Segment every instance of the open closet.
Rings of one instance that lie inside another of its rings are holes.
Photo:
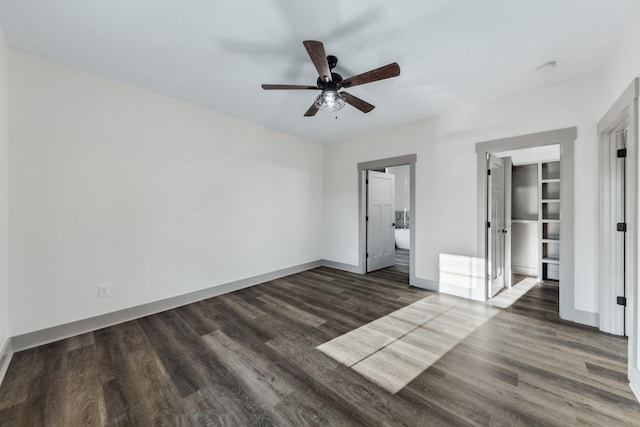
[[[559,281],[560,251],[560,208],[561,204],[560,185],[560,161],[556,157],[550,160],[522,162],[514,162],[512,170],[511,249],[512,273],[522,275],[536,277],[540,280],[549,281]]]
[[[506,218],[510,221],[511,273],[515,276],[527,276],[550,282],[558,282],[560,278],[560,247],[561,243],[560,228],[561,214],[560,149],[558,144],[496,153],[499,157],[512,159],[510,187],[511,195],[510,212],[506,212]]]

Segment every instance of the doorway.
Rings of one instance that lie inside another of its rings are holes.
[[[407,274],[409,285],[415,281],[415,230],[416,226],[415,195],[415,164],[417,155],[409,155],[358,163],[359,197],[359,271],[364,274],[378,269],[392,267]]]
[[[411,186],[409,174],[410,165],[390,167],[386,169],[387,173],[392,174],[395,178],[395,196],[393,228],[395,247],[394,265],[397,270],[402,271],[408,274],[410,266],[411,220],[412,214],[410,200],[410,188]]]
[[[558,287],[560,264],[560,209],[562,205],[560,190],[560,146],[556,144],[494,153],[492,157],[500,158],[505,165],[505,217],[504,224],[489,232],[493,235],[500,227],[505,229],[505,287],[511,287],[528,277],[538,281],[544,281],[550,286]],[[492,283],[492,296],[496,295],[496,284]],[[490,264],[495,256],[491,249],[489,252]],[[490,189],[487,194],[490,199],[495,199]],[[491,188],[493,174],[493,170],[488,182]],[[496,275],[491,267],[492,280]],[[494,238],[490,236],[489,243],[490,247]],[[506,269],[510,269],[511,274],[507,273]],[[493,204],[488,203],[490,210]]]
[[[627,210],[630,200],[634,200],[634,196],[628,193],[628,170],[633,168],[633,161],[628,155],[629,117],[623,115],[600,132],[599,174],[600,200],[599,206],[600,214],[598,243],[599,253],[598,277],[599,283],[599,329],[604,332],[622,336],[629,335],[631,317],[628,312],[627,299],[630,295],[628,274],[629,256],[628,251],[633,251],[627,236],[631,224]]]
[[[488,188],[487,159],[488,153],[493,153],[559,144],[562,163],[559,167],[559,175],[558,184],[561,194],[570,195],[574,194],[574,145],[577,134],[576,127],[476,143],[477,171],[477,250],[478,258],[486,260],[488,256],[489,246],[487,230],[488,216],[487,196]],[[559,225],[559,230],[564,243],[559,247],[559,258],[563,260],[558,269],[559,287],[559,313],[561,318],[595,326],[597,322],[597,316],[593,313],[576,309],[574,305],[574,296],[575,292],[574,281],[574,206],[573,197],[569,196],[566,201],[562,203],[562,216],[563,220]],[[484,285],[473,291],[472,299],[488,300],[491,292],[490,283],[489,263],[485,261],[483,279]]]

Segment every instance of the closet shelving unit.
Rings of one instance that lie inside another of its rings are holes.
[[[560,202],[560,161],[554,161],[552,162],[543,162],[539,163],[539,186],[538,190],[540,207],[540,226],[539,235],[541,236],[540,243],[540,269],[541,279],[545,281],[559,281],[560,253]]]

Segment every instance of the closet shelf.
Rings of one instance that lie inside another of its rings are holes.
[[[512,219],[511,223],[524,224],[537,224],[538,222],[538,220],[536,219],[532,219],[528,220],[524,219]]]
[[[560,275],[560,261],[559,257],[560,243],[560,233],[561,201],[560,162],[554,161],[552,162],[543,162],[539,164],[540,179],[538,187],[539,195],[539,206],[541,211],[540,242],[540,253],[541,257],[540,268],[540,274],[543,281],[552,280],[558,280]]]

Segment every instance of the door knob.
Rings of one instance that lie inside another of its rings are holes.
[[[394,223],[396,222],[392,223],[392,227],[395,227],[396,224]]]

